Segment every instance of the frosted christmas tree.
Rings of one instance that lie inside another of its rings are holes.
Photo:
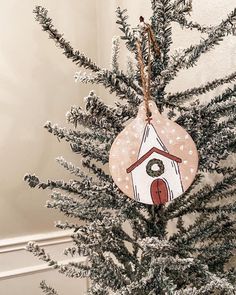
[[[68,129],[59,127],[49,122],[44,127],[53,135],[68,142],[73,152],[80,154],[83,158],[82,163],[69,163],[61,157],[56,161],[72,174],[71,181],[55,180],[41,181],[37,176],[26,174],[25,179],[31,187],[51,190],[51,198],[46,205],[50,208],[57,209],[66,215],[78,219],[78,223],[57,223],[57,228],[73,230],[73,246],[65,251],[65,255],[72,256],[76,253],[87,257],[88,264],[72,263],[61,266],[33,242],[27,248],[36,256],[69,277],[88,277],[91,282],[88,294],[129,294],[136,295],[173,294],[177,295],[220,294],[236,294],[236,270],[232,263],[236,246],[235,213],[236,209],[235,194],[236,175],[234,163],[227,160],[236,151],[235,122],[236,117],[235,108],[236,87],[233,83],[236,78],[236,70],[229,75],[207,82],[203,85],[175,93],[166,93],[166,86],[174,79],[181,70],[195,67],[201,55],[210,51],[223,42],[225,37],[235,33],[236,9],[229,13],[227,17],[215,26],[205,26],[190,20],[192,6],[190,0],[151,0],[152,12],[150,23],[159,46],[161,54],[152,59],[150,92],[151,98],[161,113],[184,128],[190,135],[196,144],[199,157],[198,174],[190,188],[184,194],[165,205],[146,205],[132,200],[119,190],[108,173],[107,167],[111,145],[116,137],[127,125],[128,120],[136,117],[143,95],[139,68],[129,61],[127,71],[120,70],[118,61],[119,39],[115,38],[113,42],[112,69],[103,69],[78,50],[74,50],[53,25],[46,8],[36,7],[34,13],[42,28],[70,60],[87,71],[77,74],[77,80],[83,82],[101,84],[117,96],[116,107],[108,106],[92,91],[86,99],[86,108],[72,107],[67,114],[67,120],[75,128]],[[205,36],[195,44],[170,54],[170,47],[172,43],[172,23],[178,23],[184,30],[196,30]],[[136,61],[136,33],[128,23],[127,11],[117,8],[117,23],[122,33],[121,38]],[[227,83],[232,83],[221,95],[214,97],[211,91]],[[58,294],[55,290],[42,282],[41,286],[46,295]],[[144,58],[149,53],[145,35],[142,41],[142,51]],[[217,174],[219,180],[212,185],[207,184],[206,177]],[[198,96],[208,92],[209,102],[198,101]],[[191,217],[191,224],[186,224],[185,220],[186,216]],[[167,232],[171,223],[173,233]],[[79,127],[84,126],[83,132]]]

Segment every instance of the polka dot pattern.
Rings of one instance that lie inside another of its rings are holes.
[[[109,162],[110,171],[114,181],[119,188],[129,197],[133,198],[133,191],[131,173],[129,175],[125,170],[137,161],[144,130],[147,123],[146,120],[146,114],[143,102],[139,107],[139,111],[136,118],[129,124],[125,128],[117,137],[113,143],[110,151]],[[154,127],[157,133],[168,150],[169,153],[182,159],[182,163],[179,164],[181,179],[184,191],[190,186],[196,175],[198,166],[198,155],[195,144],[189,134],[184,129],[174,122],[166,118],[160,114],[154,102],[149,102],[149,106],[152,113],[152,119],[151,123]]]

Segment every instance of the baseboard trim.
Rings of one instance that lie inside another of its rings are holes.
[[[34,241],[40,245],[41,246],[46,246],[58,244],[67,243],[71,241],[71,237],[72,231],[66,230],[68,231],[57,231],[46,233],[32,235],[28,235],[19,237],[15,237],[10,239],[6,239],[0,240],[0,254],[9,252],[25,250],[26,244],[30,241]]]

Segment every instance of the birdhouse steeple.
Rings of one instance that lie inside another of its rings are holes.
[[[147,123],[144,131],[142,141],[140,147],[139,153],[138,154],[138,158],[142,157],[144,155],[154,147],[158,148],[160,150],[164,150],[162,151],[168,152],[167,148],[166,147],[158,135],[152,124]]]

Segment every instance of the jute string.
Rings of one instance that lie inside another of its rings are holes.
[[[138,39],[136,42],[137,52],[137,57],[139,65],[142,85],[144,98],[147,120],[150,120],[151,114],[151,112],[149,106],[150,95],[151,79],[151,45],[153,45],[154,52],[155,52],[157,56],[161,55],[160,49],[156,40],[155,36],[151,27],[149,24],[145,23],[143,17],[140,17],[140,22],[143,22],[145,26],[144,32],[147,34],[148,38],[148,56],[147,75],[145,72],[145,68],[144,59],[142,54],[142,50],[141,43]]]

